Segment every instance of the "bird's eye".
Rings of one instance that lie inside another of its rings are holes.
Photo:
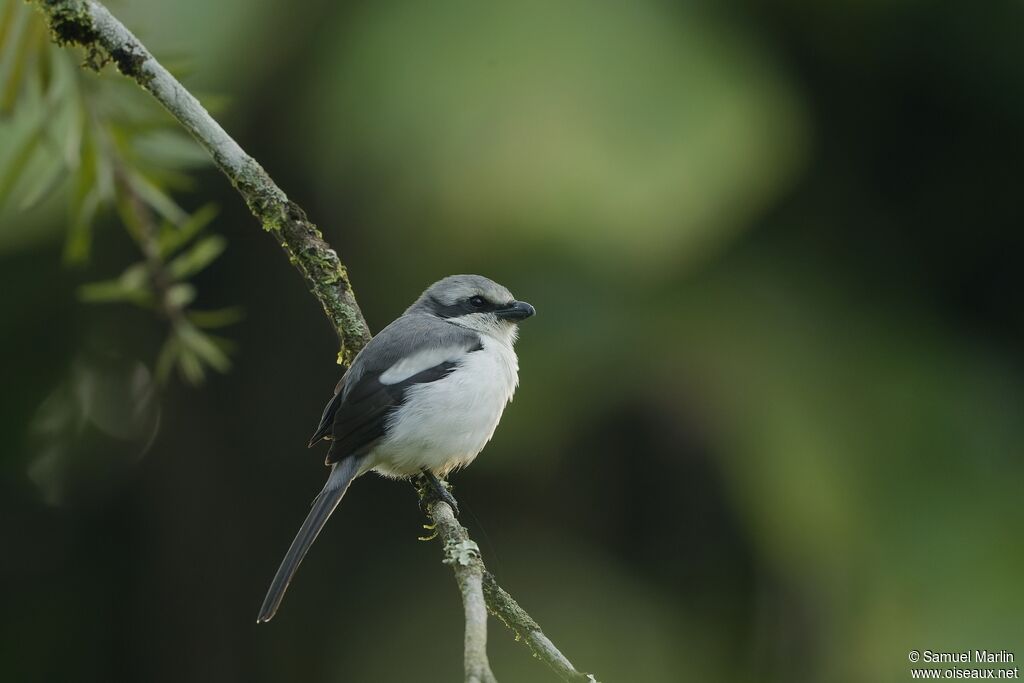
[[[487,302],[484,298],[478,295],[479,296],[474,296],[469,299],[469,303],[476,308],[481,308],[485,306]]]

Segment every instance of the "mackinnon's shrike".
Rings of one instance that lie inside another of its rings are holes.
[[[359,353],[337,387],[309,444],[330,441],[326,462],[332,471],[281,563],[259,613],[258,622],[267,622],[275,615],[291,579],[312,543],[356,477],[373,470],[387,477],[408,478],[423,474],[437,495],[456,506],[437,478],[472,462],[492,436],[518,384],[518,360],[513,348],[517,335],[517,323],[535,314],[534,306],[515,299],[507,288],[479,275],[452,275],[433,284],[398,318],[372,339]]]

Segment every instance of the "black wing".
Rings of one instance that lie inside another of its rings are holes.
[[[364,455],[384,433],[386,418],[391,411],[402,404],[409,388],[415,385],[440,380],[454,370],[462,356],[482,349],[481,339],[476,333],[445,322],[432,316],[406,314],[392,322],[362,350],[336,388],[334,395],[325,408],[319,424],[310,441],[310,446],[325,438],[333,443],[327,457],[328,465],[348,455]],[[382,383],[380,378],[398,363],[427,355],[426,361],[431,355],[434,351],[435,363],[397,383]]]
[[[342,400],[344,380],[344,375],[336,386],[334,395],[325,407],[319,424],[316,430],[308,442],[308,447],[311,447],[323,439],[330,439],[334,417]]]
[[[365,373],[351,390],[339,393],[327,406],[334,409],[329,429],[332,443],[325,462],[329,465],[349,455],[361,455],[370,449],[384,434],[386,419],[391,411],[402,404],[408,389],[414,385],[436,381],[444,378],[456,368],[457,362],[447,361],[422,371],[401,382],[393,384],[380,383],[380,373]],[[338,396],[343,394],[345,399],[339,401]]]
[[[455,361],[446,361],[395,384],[384,384],[380,382],[381,373],[368,373],[361,376],[350,391],[345,392],[345,377],[342,378],[324,409],[324,414],[309,440],[309,448],[324,439],[337,442],[332,451],[341,449],[344,437],[349,436],[350,445],[356,447],[370,443],[383,434],[383,420],[389,411],[401,404],[409,387],[426,382],[434,382],[445,377],[456,368]],[[354,448],[346,453],[354,453]]]

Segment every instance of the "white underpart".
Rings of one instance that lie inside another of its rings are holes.
[[[440,347],[442,348],[427,349],[414,354],[397,362],[380,375],[379,380],[382,384],[389,385],[401,382],[418,373],[446,362],[451,362],[463,357],[467,352],[465,347]]]
[[[455,370],[443,379],[411,387],[402,406],[389,417],[386,435],[368,457],[365,469],[373,469],[387,476],[411,476],[426,468],[440,476],[471,463],[492,437],[506,405],[512,398],[518,383],[518,361],[512,346],[515,335],[515,325],[502,324],[500,328],[481,335],[483,349],[463,354]]]

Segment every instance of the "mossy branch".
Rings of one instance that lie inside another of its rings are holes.
[[[45,14],[55,41],[62,45],[81,45],[87,52],[85,65],[96,70],[112,60],[120,71],[153,95],[202,146],[243,197],[252,214],[277,241],[321,305],[340,338],[339,363],[347,367],[370,338],[369,328],[357,303],[344,265],[302,209],[281,190],[266,171],[233,140],[190,92],[168,72],[121,22],[96,0],[30,0]],[[487,572],[477,547],[445,502],[434,501],[427,507],[445,547],[445,563],[452,566],[462,596],[466,620],[465,653],[466,682],[495,683],[486,655],[486,619],[488,611],[499,618],[565,681],[596,681],[593,676],[579,673],[548,639],[533,620]]]

